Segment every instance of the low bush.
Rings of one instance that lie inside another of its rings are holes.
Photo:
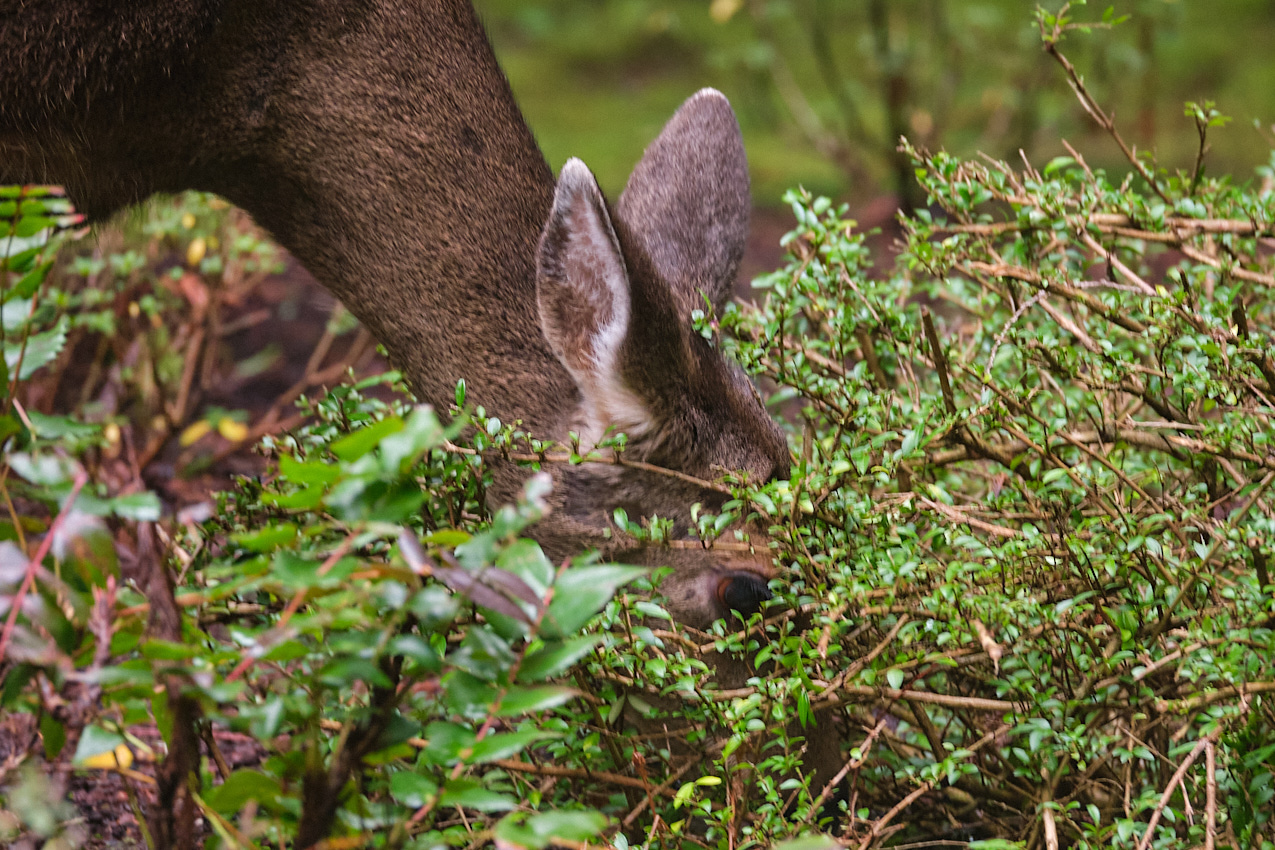
[[[56,758],[74,740],[76,768],[120,774],[155,844],[202,835],[207,846],[566,847],[748,847],[792,839],[869,847],[936,839],[986,847],[1258,847],[1275,845],[1275,586],[1269,576],[1274,502],[1275,160],[1242,185],[1204,170],[1206,134],[1225,122],[1209,104],[1187,106],[1202,146],[1191,168],[1172,172],[1130,149],[1127,175],[1092,170],[1078,151],[1037,167],[909,149],[931,205],[904,222],[895,262],[878,264],[845,208],[796,190],[786,267],[757,281],[762,307],[738,305],[701,326],[771,387],[774,406],[792,425],[792,480],[733,490],[720,516],[701,516],[700,535],[711,539],[745,516],[768,521],[782,572],[774,605],[750,622],[699,633],[673,624],[658,605],[658,577],[589,559],[552,565],[523,533],[541,511],[542,479],[533,475],[521,502],[483,517],[486,458],[519,457],[525,464],[615,462],[622,439],[589,457],[547,446],[475,409],[466,432],[409,403],[392,373],[302,403],[308,423],[264,442],[271,468],[220,497],[209,519],[157,522],[158,500],[96,478],[110,429],[24,410],[21,385],[54,360],[86,296],[52,281],[45,238],[67,212],[55,198],[8,194],[5,275],[4,541],[1,545],[3,707],[39,731],[11,763]],[[1,772],[0,831],[83,841],[32,800],[40,778]],[[1058,46],[1074,25],[1064,14],[1038,16],[1043,39],[1092,115],[1128,150]],[[743,688],[721,689],[713,666],[742,661],[756,671]],[[121,527],[133,576],[152,580],[145,596],[116,578]],[[622,530],[659,535],[653,518],[615,517]],[[227,758],[229,737],[249,746],[246,758]]]

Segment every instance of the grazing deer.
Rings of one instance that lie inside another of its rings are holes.
[[[372,331],[421,399],[445,411],[460,378],[493,415],[522,421],[538,437],[564,440],[574,430],[589,446],[610,428],[630,435],[626,457],[705,479],[739,469],[756,482],[787,474],[790,459],[785,441],[745,377],[691,328],[691,310],[725,303],[744,248],[750,204],[745,157],[734,114],[722,94],[706,89],[689,98],[647,150],[615,205],[607,204],[587,166],[573,158],[556,181],[516,105],[472,7],[461,0],[43,0],[0,0],[0,183],[60,183],[81,212],[96,220],[159,191],[197,189],[218,192],[250,213]],[[735,609],[749,614],[766,598],[770,568],[765,553],[743,554],[690,547],[645,551],[608,532],[614,509],[669,518],[684,535],[693,503],[720,504],[720,496],[681,479],[630,466],[556,464],[552,512],[532,532],[553,559],[594,547],[610,558],[675,567],[663,587],[675,618],[700,628]],[[512,467],[498,469],[494,498],[512,498],[525,473]]]
[[[610,559],[675,568],[662,586],[672,616],[699,629],[735,610],[749,615],[766,599],[772,570],[763,544],[756,553],[695,546],[643,548],[610,531],[613,511],[668,518],[685,538],[694,502],[714,508],[723,497],[694,483],[734,469],[758,482],[787,475],[790,459],[785,440],[747,379],[691,328],[692,310],[725,304],[744,249],[750,203],[745,155],[734,114],[723,95],[707,89],[689,98],[646,151],[614,206],[607,203],[585,164],[571,159],[556,182],[518,109],[471,5],[462,0],[0,0],[0,183],[49,183],[63,185],[79,210],[95,220],[157,192],[196,189],[217,192],[247,210],[370,329],[422,401],[446,411],[460,378],[489,411],[544,438],[563,440],[574,430],[588,446],[611,428],[630,435],[626,457],[685,474],[681,478],[630,466],[553,464],[552,512],[531,530],[555,561],[592,547]],[[830,712],[817,713],[825,740],[805,760],[821,785],[841,767]],[[498,504],[515,496],[526,472],[504,464],[490,493]],[[719,683],[734,688],[752,673],[744,663],[724,657],[717,660]],[[165,774],[160,797],[176,800],[187,768],[179,763]]]

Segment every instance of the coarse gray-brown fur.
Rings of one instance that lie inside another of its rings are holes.
[[[690,98],[647,151],[614,208],[606,202],[584,164],[571,162],[556,185],[468,2],[453,0],[0,0],[0,182],[62,184],[79,209],[95,220],[157,192],[192,188],[217,192],[250,212],[373,332],[421,399],[445,410],[458,379],[466,379],[471,397],[508,422],[519,418],[539,437],[563,439],[574,429],[592,439],[615,427],[634,435],[629,456],[707,479],[741,469],[758,481],[786,474],[789,458],[785,442],[746,379],[690,327],[690,311],[726,300],[744,247],[749,203],[746,164],[736,120],[724,96],[707,90]],[[718,504],[716,494],[649,471],[593,464],[555,470],[554,511],[534,531],[555,560],[594,546],[610,557],[677,568],[665,587],[674,615],[702,628],[732,607],[756,607],[771,571],[764,545],[755,553],[634,548],[608,533],[615,506],[635,517],[666,516],[684,533],[693,503]],[[502,467],[494,498],[512,498],[524,473]]]

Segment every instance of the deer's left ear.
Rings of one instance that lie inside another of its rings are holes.
[[[631,310],[630,286],[624,260],[604,199],[590,170],[575,157],[564,165],[557,185],[552,210],[540,238],[537,259],[537,299],[542,332],[579,387],[598,437],[609,425],[615,425],[634,435],[642,430],[648,414],[638,399],[626,389],[621,377],[621,350],[629,330]]]
[[[637,164],[616,206],[616,216],[647,256],[661,279],[667,284],[683,319],[704,306],[702,292],[720,311],[730,294],[747,241],[750,206],[750,191],[746,156],[740,129],[728,100],[719,91],[705,88],[688,99],[671,118]]]

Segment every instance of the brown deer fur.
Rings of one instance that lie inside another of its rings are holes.
[[[627,456],[708,479],[733,468],[760,480],[787,474],[787,446],[744,377],[689,327],[691,309],[725,302],[743,250],[749,203],[743,144],[726,98],[708,90],[690,98],[651,146],[614,208],[606,203],[586,167],[573,160],[556,186],[468,2],[380,0],[0,0],[0,183],[60,183],[81,211],[98,220],[155,192],[193,188],[217,192],[251,213],[371,330],[423,400],[445,410],[461,377],[471,398],[508,422],[519,417],[537,436],[564,440],[572,429],[593,440],[612,427],[633,437]],[[692,503],[718,504],[716,494],[660,474],[591,463],[555,470],[554,512],[534,530],[552,558],[596,547],[610,557],[676,567],[665,587],[675,616],[700,627],[734,608],[752,610],[767,594],[768,556],[687,549],[640,551],[607,534],[615,506],[635,517],[667,516],[684,532]],[[502,469],[494,497],[510,499],[524,473]]]

